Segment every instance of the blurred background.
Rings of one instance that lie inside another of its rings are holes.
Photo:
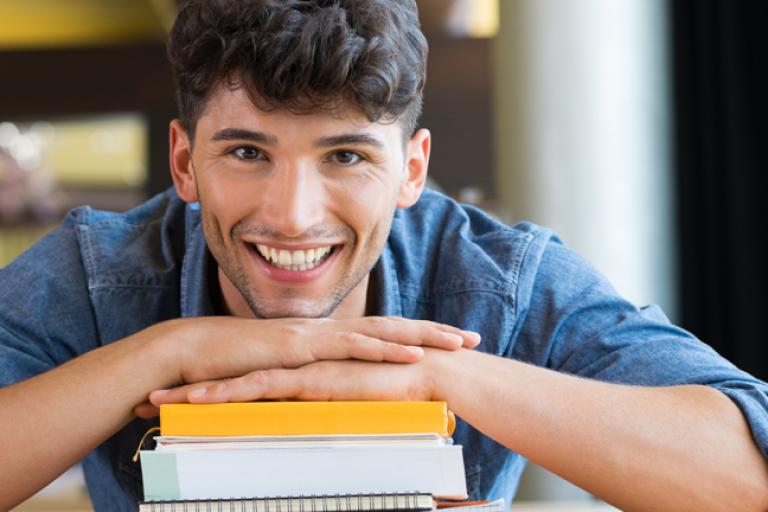
[[[422,125],[431,129],[434,143],[430,172],[435,184],[457,199],[481,205],[506,222],[526,219],[555,228],[566,244],[585,255],[633,302],[660,304],[671,318],[699,336],[736,364],[763,379],[768,377],[766,241],[767,181],[763,154],[768,146],[768,62],[762,54],[768,45],[768,2],[752,0],[418,0],[423,24],[431,48]],[[0,0],[0,267],[59,222],[66,209],[82,204],[113,210],[125,210],[169,186],[167,126],[175,111],[171,73],[164,55],[164,39],[177,10],[177,0]],[[530,468],[518,497],[523,500],[592,500],[588,495],[537,468]],[[76,469],[22,509],[83,509],[82,481]]]

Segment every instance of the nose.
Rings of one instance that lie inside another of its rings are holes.
[[[312,164],[298,163],[293,163],[275,169],[270,177],[263,196],[262,208],[263,222],[286,237],[298,237],[314,226],[319,225],[323,219],[323,205],[325,196],[319,171]]]

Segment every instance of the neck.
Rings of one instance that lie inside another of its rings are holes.
[[[331,318],[340,319],[358,318],[366,315],[367,300],[368,294],[370,274],[367,274],[339,305],[330,316]]]

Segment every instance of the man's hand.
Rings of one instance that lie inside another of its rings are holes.
[[[371,373],[371,382],[377,382],[374,376],[382,375],[381,383],[392,385],[390,371],[394,371],[392,363],[417,363],[422,357],[424,347],[449,351],[475,347],[480,341],[479,335],[435,322],[403,319],[398,317],[366,317],[346,320],[309,319],[250,320],[229,318],[211,318],[176,321],[171,323],[182,324],[187,333],[179,338],[179,332],[174,333],[186,349],[173,348],[175,354],[187,354],[180,359],[178,383],[187,384],[172,390],[155,390],[150,396],[151,403],[138,405],[134,411],[140,417],[150,417],[158,414],[155,405],[176,401],[196,400],[199,396],[188,398],[185,393],[199,390],[215,383],[220,388],[235,386],[240,400],[271,397],[255,395],[254,383],[267,379],[278,379],[262,390],[273,394],[290,395],[289,388],[309,375],[321,382],[326,374],[340,371],[351,386]],[[344,360],[391,363],[378,367],[371,365],[322,365],[331,361],[352,363]],[[402,395],[400,390],[385,391],[377,389],[370,391],[380,397],[384,393]],[[331,391],[317,387],[317,392],[330,397],[337,396]],[[204,401],[226,401],[235,399],[221,397]],[[401,374],[413,375],[414,370],[400,370]],[[279,391],[270,386],[283,383]],[[389,370],[382,374],[383,367]]]
[[[155,406],[167,403],[205,403],[238,402],[266,399],[292,399],[321,401],[336,400],[435,400],[435,388],[433,379],[437,370],[433,362],[447,352],[427,347],[423,359],[413,364],[395,364],[384,362],[377,363],[366,361],[345,360],[341,361],[319,361],[297,368],[290,369],[280,368],[254,371],[240,377],[195,383],[168,390],[159,390],[150,393],[150,402]]]

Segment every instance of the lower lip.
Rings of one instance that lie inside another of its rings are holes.
[[[340,252],[340,248],[338,246],[334,248],[333,252],[320,264],[309,270],[297,271],[283,269],[270,265],[258,252],[254,247],[248,245],[248,250],[256,261],[261,270],[270,278],[277,281],[293,283],[300,283],[312,281],[319,278],[329,268]]]

